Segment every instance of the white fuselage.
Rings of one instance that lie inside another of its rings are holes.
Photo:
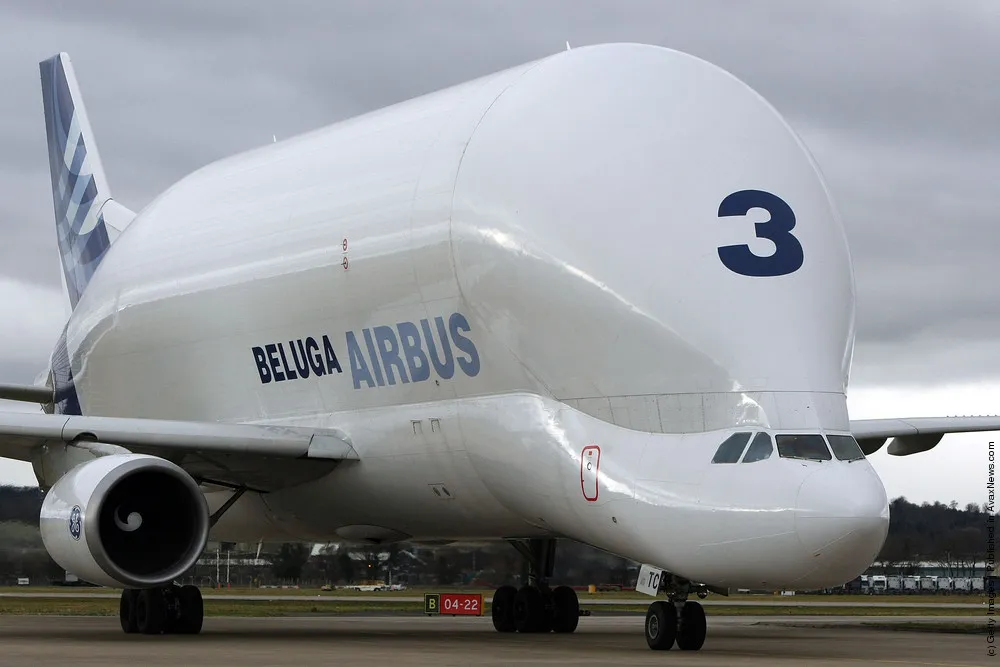
[[[757,463],[711,464],[718,445],[732,432],[850,433],[845,394],[854,338],[854,287],[845,236],[813,160],[778,114],[743,83],[703,61],[672,51],[633,44],[576,49],[212,164],[178,183],[142,211],[108,252],[73,314],[65,338],[83,414],[335,427],[347,433],[360,457],[315,480],[266,494],[248,494],[217,524],[216,533],[225,539],[447,539],[564,536],[667,569],[691,580],[726,586],[823,586],[847,581],[866,568],[882,546],[889,514],[883,487],[867,461],[803,461],[773,456]],[[720,216],[722,200],[743,189],[775,193],[793,209],[802,267],[782,275],[744,276],[720,260],[720,247],[745,244],[755,256],[784,255],[785,239],[755,238],[755,222],[767,222],[768,212]]]

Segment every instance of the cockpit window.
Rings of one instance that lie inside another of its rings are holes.
[[[720,445],[711,463],[737,463],[739,460],[750,437],[750,433],[746,432],[742,432],[733,434]]]
[[[772,455],[773,447],[771,438],[767,433],[761,432],[755,435],[743,460],[743,463],[747,463],[759,461],[767,459]]]
[[[860,460],[865,458],[864,454],[854,437],[847,435],[827,435],[828,439],[834,455],[838,460],[847,461],[851,461]]]
[[[832,458],[829,450],[823,437],[818,434],[797,434],[795,435],[776,435],[776,442],[779,456],[785,458],[803,459],[824,461]]]

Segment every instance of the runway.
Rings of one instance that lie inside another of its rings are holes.
[[[0,616],[0,641],[3,667],[77,667],[136,664],[148,667],[215,665],[228,664],[243,667],[290,665],[301,667],[312,665],[481,665],[715,665],[731,667],[774,665],[895,665],[949,667],[985,665],[994,659],[988,657],[986,635],[871,630],[858,627],[861,622],[896,622],[897,618],[804,617],[775,619],[771,617],[709,617],[709,636],[703,649],[697,653],[649,651],[642,636],[642,615],[584,617],[574,635],[501,635],[494,632],[489,619],[413,616],[346,616],[303,618],[208,618],[201,636],[125,636],[115,618]],[[985,626],[985,617],[973,615],[966,620]]]

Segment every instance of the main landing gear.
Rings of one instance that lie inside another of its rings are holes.
[[[120,602],[120,621],[124,633],[161,634],[197,634],[201,631],[203,622],[203,600],[200,590],[194,586],[170,586],[145,589],[127,589],[123,591]]]
[[[531,539],[510,542],[525,558],[529,566],[526,584],[518,588],[508,585],[502,586],[495,592],[492,603],[492,618],[495,629],[499,632],[542,633],[550,632],[571,633],[577,629],[580,613],[577,593],[571,588],[562,585],[551,590],[548,584],[554,570],[556,539]]]
[[[648,647],[654,650],[668,650],[675,644],[682,650],[695,651],[701,649],[705,641],[707,629],[706,616],[703,608],[698,602],[687,600],[691,587],[689,583],[673,581],[670,586],[667,601],[659,600],[650,604],[646,615],[645,628],[645,635]],[[699,590],[699,596],[704,597],[703,593]]]

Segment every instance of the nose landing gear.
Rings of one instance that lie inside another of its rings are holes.
[[[692,588],[690,584],[672,580],[669,586],[668,601],[660,600],[652,603],[647,610],[645,628],[645,635],[648,647],[653,650],[669,650],[675,643],[679,649],[694,651],[701,649],[705,641],[707,630],[706,616],[703,607],[698,602],[686,599]],[[698,589],[698,596],[704,598],[703,590]]]

